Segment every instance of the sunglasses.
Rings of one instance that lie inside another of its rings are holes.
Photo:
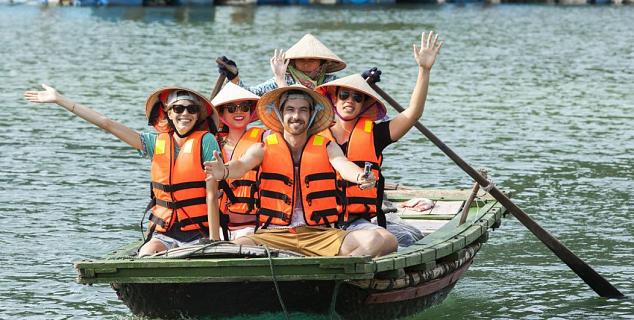
[[[180,105],[173,105],[170,109],[174,111],[174,112],[178,114],[182,114],[186,109],[189,114],[198,114],[200,110],[200,106],[198,105],[186,105],[188,106]]]
[[[251,111],[253,107],[253,103],[249,102],[242,102],[244,103],[236,104],[229,104],[224,106],[222,110],[228,110],[230,114],[231,113],[235,113],[238,109],[243,112],[249,112]]]
[[[339,91],[338,96],[339,99],[343,101],[347,100],[351,95],[352,97],[352,98],[356,103],[360,103],[363,101],[364,97],[364,95],[360,93],[356,92],[352,93],[348,91]]]

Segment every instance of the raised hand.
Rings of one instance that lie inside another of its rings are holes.
[[[225,179],[228,175],[228,168],[224,164],[223,160],[218,151],[214,151],[213,154],[215,160],[203,162],[204,169],[207,175],[206,180],[211,180],[211,179],[219,181]]]
[[[276,79],[285,79],[286,70],[290,60],[285,59],[285,53],[283,49],[275,49],[274,54],[270,60],[271,69]]]
[[[228,59],[226,56],[222,56],[217,59],[218,72],[221,74],[225,75],[228,80],[230,81],[237,77],[239,73],[236,63],[232,60]],[[229,68],[228,66],[232,67],[234,68]]]
[[[423,68],[429,70],[431,69],[442,46],[444,42],[438,40],[438,35],[431,31],[426,38],[426,32],[422,33],[421,37],[421,41],[420,48],[417,48],[416,44],[413,45],[415,59],[418,65]]]
[[[380,82],[380,77],[382,73],[383,72],[376,67],[372,67],[361,74],[363,78],[367,81],[368,78],[371,78],[370,82],[375,83]]]
[[[28,91],[24,92],[24,98],[28,101],[34,103],[57,103],[59,99],[60,95],[54,88],[49,86],[45,84],[42,84],[42,87],[46,90],[42,91]]]

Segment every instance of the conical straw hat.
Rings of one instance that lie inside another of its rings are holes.
[[[274,109],[279,110],[279,106],[281,95],[286,92],[296,90],[304,92],[313,98],[315,103],[314,108],[319,112],[315,117],[314,122],[308,130],[308,136],[318,133],[331,126],[334,118],[334,113],[332,105],[328,99],[314,91],[299,84],[276,89],[263,95],[258,102],[256,109],[260,121],[271,130],[283,133],[284,129]]]
[[[318,39],[314,36],[310,34],[306,34],[304,37],[286,51],[285,58],[288,59],[320,59],[327,60],[328,65],[325,71],[329,73],[337,72],[346,68],[346,63],[329,49]]]
[[[201,109],[199,119],[199,123],[203,124],[210,115],[217,128],[219,124],[219,118],[217,112],[209,100],[199,93],[193,90],[187,88],[174,86],[168,86],[153,91],[146,100],[145,107],[145,112],[148,119],[148,124],[154,126],[158,132],[168,132],[172,130],[168,124],[168,118],[165,109],[168,95],[172,92],[178,90],[186,91],[196,96],[201,104]]]
[[[245,89],[229,81],[220,91],[212,101],[212,104],[216,109],[219,113],[221,105],[243,101],[252,101],[257,102],[260,98],[260,97]],[[255,110],[252,112],[250,122],[258,120]]]
[[[336,97],[337,87],[342,87],[358,91],[363,93],[367,96],[359,116],[367,117],[376,121],[384,118],[387,113],[386,107],[379,98],[379,94],[370,87],[360,74],[353,74],[318,86],[315,90],[321,94],[329,98],[333,105]]]

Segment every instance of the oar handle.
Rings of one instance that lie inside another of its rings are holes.
[[[624,298],[623,294],[585,262],[577,256],[561,242],[543,228],[516,205],[502,192],[493,184],[467,163],[421,123],[418,121],[413,125],[431,141],[464,171],[498,201],[541,241],[558,257],[565,263],[587,284],[601,297],[612,298]],[[370,77],[368,84],[385,100],[400,113],[405,110],[399,104],[373,82]]]
[[[212,99],[218,94],[222,87],[226,79],[226,75],[220,74],[217,80],[210,96],[210,100],[214,100]],[[218,58],[217,57],[216,62],[216,63],[221,65],[233,73],[237,73],[237,68],[234,66],[226,64],[222,59]]]

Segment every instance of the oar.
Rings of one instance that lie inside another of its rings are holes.
[[[218,229],[220,226],[219,219],[215,219],[210,216],[208,218],[210,239],[214,240],[217,238],[219,239]],[[221,89],[225,81],[226,77],[224,74],[220,74],[210,95],[210,101],[214,99]],[[221,64],[228,69],[233,72],[237,72],[237,68],[231,65],[228,65],[223,61],[219,58],[217,58],[215,63]]]
[[[624,298],[623,294],[585,262],[577,256],[561,242],[538,224],[516,205],[490,181],[485,178],[461,158],[421,123],[417,121],[414,126],[431,141],[464,171],[470,176],[498,201],[541,241],[558,257],[565,263],[588,285],[601,297],[612,298]],[[367,79],[369,85],[395,109],[400,113],[405,109],[400,105],[386,93],[375,84],[372,76]]]
[[[211,101],[216,96],[221,89],[225,81],[226,77],[225,75],[221,74],[220,74],[216,82],[211,94],[210,99]],[[216,60],[216,64],[220,64],[234,73],[237,72],[237,68],[231,65],[226,64],[222,59],[218,58]]]

